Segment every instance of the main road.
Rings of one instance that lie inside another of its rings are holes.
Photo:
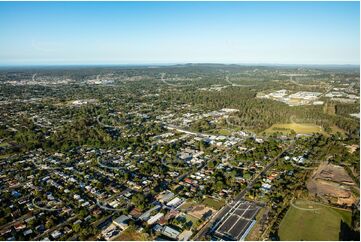
[[[275,163],[281,156],[293,146],[293,140],[292,143],[280,152],[277,156],[273,158],[269,164],[265,166],[263,170],[258,174],[255,177],[247,186],[243,191],[242,191],[235,197],[233,202],[235,203],[238,201],[243,200],[243,199],[247,192],[251,189],[261,176],[262,175],[266,173]],[[229,205],[227,203],[223,208],[214,215],[194,237],[193,240],[199,240],[207,234],[209,230],[213,226],[215,222],[222,219],[227,214],[229,209],[228,210]]]

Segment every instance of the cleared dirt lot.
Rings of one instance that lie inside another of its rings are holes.
[[[354,183],[352,179],[347,173],[343,167],[331,164],[323,163],[321,163],[319,167],[317,169],[314,175],[314,179],[320,179],[327,180],[348,185],[354,185]]]
[[[216,211],[215,209],[208,207],[202,204],[198,205],[195,205],[190,208],[192,209],[189,209],[188,214],[199,219],[200,219],[204,216],[208,216],[213,215]]]
[[[181,205],[180,209],[184,212],[198,219],[202,218],[204,216],[208,217],[206,216],[212,215],[218,211],[224,204],[224,202],[215,200],[212,198],[206,198],[200,203],[190,200]]]
[[[352,193],[350,188],[356,185],[351,178],[344,169],[343,167],[331,164],[325,163],[320,164],[318,168],[313,172],[310,178],[307,182],[307,187],[310,193],[327,199],[334,203],[350,205],[356,201],[356,197]]]

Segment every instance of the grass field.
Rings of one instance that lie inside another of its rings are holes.
[[[225,203],[224,202],[223,200],[217,200],[210,197],[206,197],[201,203],[198,203],[190,199],[188,200],[180,206],[180,208],[183,212],[184,211],[193,206],[199,205],[202,204],[208,207],[212,208],[216,210],[218,210],[223,207]]]
[[[296,241],[304,240],[308,241],[313,240],[319,241],[320,240],[339,240],[340,225],[341,219],[349,225],[351,222],[351,212],[321,205],[315,204],[311,202],[298,200],[294,203],[298,208],[291,206],[287,212],[280,225],[278,233],[281,240],[287,240]],[[303,209],[311,209],[309,210],[301,210]],[[311,210],[316,209],[318,210]]]
[[[199,219],[191,215],[187,214],[185,215],[187,222],[191,221],[192,222],[192,226],[194,226],[197,222]]]
[[[298,134],[307,134],[318,133],[327,134],[323,129],[322,127],[314,124],[298,123],[284,123],[282,124],[274,124],[269,128],[264,131],[266,134],[270,134],[275,132],[279,132],[283,133],[288,134],[293,130]]]
[[[0,147],[5,147],[10,145],[6,142],[2,142],[4,143],[0,143]]]
[[[257,221],[256,223],[251,230],[247,236],[246,235],[245,241],[254,241],[259,240],[258,237],[260,234],[260,224],[259,222],[264,214],[266,210],[264,207],[262,207],[257,214],[255,220]]]
[[[188,200],[184,203],[181,205],[179,209],[182,210],[186,210],[191,207],[197,204],[195,203],[197,202],[195,202],[190,199]]]
[[[221,131],[220,129],[218,133],[221,135],[227,135],[225,136],[230,135],[231,135],[232,132],[230,130],[226,129],[221,129]]]
[[[223,202],[225,201],[220,200],[216,200],[212,198],[211,198],[208,197],[203,200],[202,204],[206,205],[208,207],[213,208],[217,210],[218,210],[223,207],[225,203]]]
[[[149,240],[148,236],[146,234],[135,231],[133,228],[129,228],[124,231],[117,237],[113,240],[120,241],[145,241]]]

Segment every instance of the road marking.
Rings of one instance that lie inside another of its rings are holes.
[[[247,209],[243,212],[241,216],[239,216],[237,220],[233,225],[228,231],[229,233],[239,221],[247,211],[248,209],[251,205],[248,205]],[[232,216],[235,214],[233,213],[231,216]]]
[[[244,202],[238,201],[228,212],[225,217],[225,219],[221,226],[218,226],[220,227],[216,230],[222,229],[221,228],[224,224],[235,212],[241,205],[245,204]]]

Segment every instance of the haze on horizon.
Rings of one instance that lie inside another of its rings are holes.
[[[0,65],[81,64],[146,64],[203,62],[212,63],[222,63],[315,64],[360,64],[360,7],[359,2],[0,2]]]

